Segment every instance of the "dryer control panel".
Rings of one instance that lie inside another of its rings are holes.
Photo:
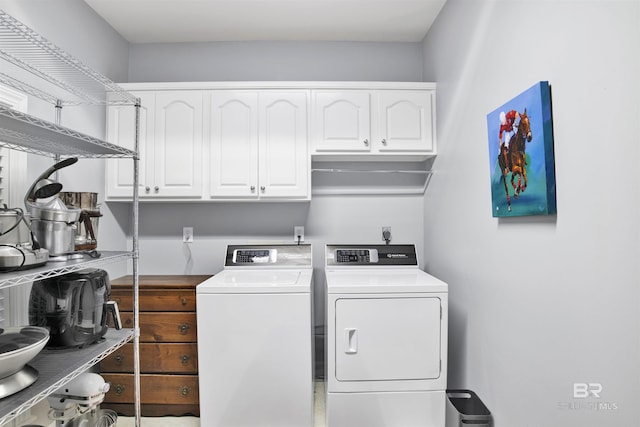
[[[327,245],[325,254],[326,266],[412,266],[417,267],[418,263],[415,245]]]

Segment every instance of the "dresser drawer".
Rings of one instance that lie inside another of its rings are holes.
[[[148,312],[144,313],[139,313],[140,327],[140,342],[197,342],[197,323],[196,314],[192,312],[185,313],[175,312]],[[127,312],[120,312],[123,328],[133,328],[133,313]]]
[[[197,343],[140,343],[140,369],[141,373],[168,373],[197,374],[198,370],[197,360]],[[101,372],[123,373],[129,373],[133,372],[133,344],[127,344],[116,351],[100,362],[100,368]]]
[[[198,379],[197,375],[164,375],[142,374],[140,378],[141,404],[164,404],[168,405],[177,404],[197,404],[199,400],[198,383]],[[109,403],[130,403],[134,401],[134,379],[133,374],[101,374],[107,382],[111,384],[110,390],[105,396],[104,402]]]
[[[139,292],[139,311],[160,311],[164,312],[177,311],[196,311],[196,295],[194,290],[190,289],[145,290],[141,289]],[[111,291],[111,300],[116,301],[120,311],[133,311],[133,299],[132,290],[117,289]]]

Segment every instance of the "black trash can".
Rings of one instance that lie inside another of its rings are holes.
[[[447,397],[446,422],[446,427],[493,427],[493,418],[489,410],[480,399],[473,391],[464,389],[450,389],[446,391]]]

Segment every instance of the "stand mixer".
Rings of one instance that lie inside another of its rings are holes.
[[[103,410],[98,407],[111,386],[97,373],[83,373],[71,382],[50,395],[47,399],[51,408],[49,412],[49,418],[56,421],[55,427],[106,427],[115,426],[117,415],[113,410]]]

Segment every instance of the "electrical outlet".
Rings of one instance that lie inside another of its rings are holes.
[[[304,242],[304,226],[294,226],[294,241],[295,243],[299,243]]]
[[[383,226],[382,229],[382,240],[387,242],[391,240],[391,227],[389,226]]]
[[[186,243],[192,243],[194,239],[193,231],[193,227],[183,227],[183,242]]]

